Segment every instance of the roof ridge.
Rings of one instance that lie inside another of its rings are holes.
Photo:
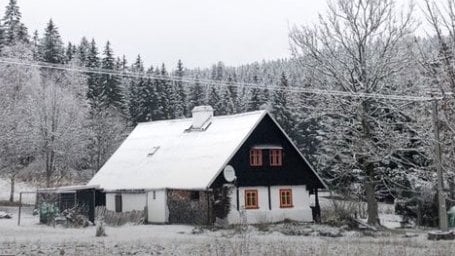
[[[235,117],[239,117],[252,115],[257,114],[261,114],[265,112],[269,112],[266,110],[254,110],[256,111],[251,111],[233,114],[227,115],[222,115],[214,116],[213,119],[222,119]],[[156,120],[152,120],[144,122],[138,122],[137,126],[138,125],[144,125],[157,123],[166,122],[178,122],[191,121],[192,119],[192,117],[186,117],[184,118],[174,119]]]

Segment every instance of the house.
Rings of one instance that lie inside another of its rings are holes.
[[[192,110],[193,117],[186,119],[144,122],[138,125],[88,184],[102,188],[106,194],[106,207],[108,211],[125,212],[135,210],[145,210],[147,223],[180,223],[211,224],[218,218],[223,219],[232,224],[245,221],[249,223],[274,222],[290,219],[298,221],[312,221],[314,212],[318,215],[319,206],[317,195],[318,189],[325,188],[325,184],[274,119],[267,111],[257,111],[225,116],[213,116],[213,109],[209,106],[198,106]],[[315,202],[310,202],[310,194],[314,194]],[[312,213],[311,205],[315,206]]]

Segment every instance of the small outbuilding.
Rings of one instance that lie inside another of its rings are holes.
[[[97,186],[75,185],[73,186],[66,186],[51,188],[42,188],[37,190],[37,197],[36,204],[40,209],[45,204],[51,205],[57,212],[55,213],[60,213],[65,210],[77,207],[81,214],[85,215],[90,222],[94,223],[95,219],[95,208],[98,206],[105,206],[105,193]],[[42,214],[40,214],[40,223],[47,223]]]
[[[253,223],[282,221],[288,219],[299,221],[311,221],[319,216],[318,189],[327,188],[322,180],[279,125],[267,111],[257,111],[225,116],[213,116],[213,109],[209,106],[198,106],[192,111],[193,117],[186,119],[144,122],[138,125],[87,185],[101,188],[106,195],[105,202],[107,211],[124,212],[145,209],[146,221],[150,223],[168,223],[213,224],[217,218],[232,224],[243,222]],[[315,201],[310,202],[311,193]]]

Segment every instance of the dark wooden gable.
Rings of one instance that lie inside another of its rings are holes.
[[[233,166],[236,172],[238,186],[257,186],[280,185],[307,185],[307,189],[320,188],[324,188],[324,186],[314,173],[310,167],[272,119],[269,115],[265,115],[258,125],[229,162],[228,164]],[[250,149],[259,145],[278,145],[282,147],[283,157],[282,166],[270,166],[269,161],[269,150],[265,149],[262,150],[263,165],[259,167],[257,166],[250,166]],[[219,187],[226,182],[221,172],[210,187]]]

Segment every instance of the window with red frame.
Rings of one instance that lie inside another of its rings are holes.
[[[258,191],[256,190],[245,190],[245,209],[258,209]]]
[[[260,149],[251,149],[250,152],[250,166],[262,166],[262,150]]]
[[[271,149],[269,152],[270,162],[270,166],[282,166],[282,150],[280,149]]]
[[[289,208],[293,207],[292,198],[292,190],[290,189],[280,189],[280,208]]]

